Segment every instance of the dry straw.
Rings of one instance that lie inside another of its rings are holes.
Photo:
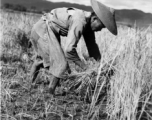
[[[88,111],[87,118],[92,119],[97,118],[102,119],[104,114],[107,120],[142,120],[145,118],[148,120],[152,120],[152,113],[151,109],[152,103],[152,28],[150,27],[146,29],[135,29],[123,27],[119,27],[118,30],[119,35],[115,37],[105,29],[100,32],[96,33],[96,41],[102,54],[102,58],[100,62],[95,62],[92,60],[85,60],[86,64],[88,64],[88,68],[85,72],[80,72],[76,71],[76,66],[72,67],[73,73],[70,75],[68,80],[64,83],[69,82],[71,86],[78,85],[75,91],[79,93],[77,97],[82,97],[86,98],[88,97],[91,102],[89,105],[88,104],[84,102],[82,106],[88,105]],[[8,73],[4,75],[1,81],[2,87],[1,96],[3,113],[1,115],[9,120],[10,116],[13,120],[17,117],[13,115],[8,108],[7,103],[12,100],[13,93],[10,87],[14,82],[14,81],[22,85],[22,89],[27,90],[28,92],[29,82],[29,74],[28,74],[31,64],[23,61],[18,60],[23,53],[22,48],[19,44],[17,45],[16,43],[19,39],[17,39],[17,34],[21,34],[20,30],[28,38],[29,33],[33,24],[38,20],[38,17],[33,15],[25,15],[25,14],[2,12],[2,18],[0,21],[3,28],[2,37],[1,41],[2,47],[1,59],[2,63],[7,62],[7,66],[16,69],[16,74],[9,72],[5,72]],[[29,96],[29,100],[25,104],[20,106],[23,108],[18,115],[23,115],[34,118],[38,117],[27,111],[26,106],[27,103],[32,103],[34,105],[35,101],[30,100],[34,97],[39,96],[45,104],[45,108],[47,108],[47,113],[54,109],[49,109],[51,99],[48,103],[47,103],[42,96],[43,89],[39,88],[34,96]],[[78,53],[81,57],[84,60],[88,55],[83,38],[77,48]],[[107,72],[114,68],[114,74],[109,78]],[[62,45],[64,46],[67,38],[62,38]],[[33,55],[32,48],[27,54]],[[45,75],[44,80],[48,79]],[[21,36],[20,40],[24,40]],[[36,101],[35,106],[38,104]],[[19,93],[23,93],[20,90]],[[103,91],[105,94],[102,95]],[[37,98],[32,100],[37,100]]]

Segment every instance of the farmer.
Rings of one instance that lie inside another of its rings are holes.
[[[49,71],[54,77],[51,81],[49,85],[49,93],[54,94],[55,89],[58,84],[60,79],[64,77],[64,73],[67,71],[70,71],[68,63],[72,62],[79,66],[80,67],[85,70],[86,69],[86,65],[81,61],[76,51],[77,43],[78,43],[81,36],[83,36],[89,53],[89,56],[94,58],[95,60],[99,60],[101,57],[98,46],[97,45],[95,41],[95,36],[94,32],[99,31],[103,28],[107,28],[112,34],[117,35],[117,28],[114,15],[114,10],[111,8],[107,7],[101,3],[95,0],[91,0],[91,5],[93,9],[93,12],[89,12],[74,8],[60,8],[54,9],[50,12],[42,16],[42,18],[34,25],[32,30],[31,33],[31,41],[35,51],[36,55],[35,60],[32,66],[31,71],[32,82],[33,84],[38,74],[38,72],[41,68],[45,68],[49,70]],[[63,51],[60,44],[60,36],[64,36],[68,37],[66,39],[67,43],[65,47],[65,50]]]

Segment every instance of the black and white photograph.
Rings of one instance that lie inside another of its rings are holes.
[[[0,119],[3,120],[152,120],[152,0],[0,0]]]

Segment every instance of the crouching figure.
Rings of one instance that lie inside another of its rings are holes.
[[[79,66],[83,69],[85,70],[87,68],[86,66],[81,60],[78,55],[76,51],[77,44],[83,35],[88,50],[89,56],[94,58],[96,60],[100,60],[101,57],[98,46],[95,41],[95,33],[93,32],[99,31],[103,28],[107,28],[112,34],[117,35],[117,28],[114,15],[114,9],[107,7],[101,3],[95,0],[91,0],[91,5],[93,9],[93,12],[89,12],[85,11],[75,8],[60,8],[54,9],[50,12],[43,15],[40,19],[33,27],[31,33],[31,37],[30,39],[35,51],[36,57],[31,69],[31,75],[33,84],[34,83],[39,71],[41,68],[45,68],[49,70],[49,71],[54,77],[52,81],[49,86],[49,90],[51,94],[54,94],[56,87],[59,82],[59,80],[63,78],[64,74],[68,69],[69,71],[69,67],[68,62],[72,62]],[[61,47],[60,40],[60,36],[66,36],[66,43],[64,52]]]

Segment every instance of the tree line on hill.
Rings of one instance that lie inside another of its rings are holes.
[[[16,4],[5,3],[1,8],[4,9],[10,9],[16,11],[27,12],[40,13],[40,14],[44,12],[48,12],[51,11],[47,9],[39,10],[34,6],[29,7],[31,8],[26,8],[26,7],[22,5]]]

